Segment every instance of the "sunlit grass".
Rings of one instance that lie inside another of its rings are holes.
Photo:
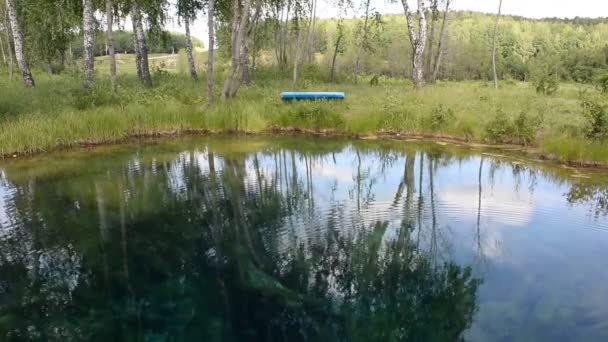
[[[345,101],[329,101],[290,103],[279,100],[280,91],[293,90],[286,70],[259,68],[251,85],[242,87],[238,97],[225,102],[218,100],[223,77],[224,64],[217,65],[215,104],[209,109],[207,105],[205,81],[193,82],[185,72],[154,73],[153,88],[144,88],[129,71],[134,69],[132,56],[123,56],[125,64],[119,66],[119,90],[112,96],[105,66],[97,68],[95,88],[91,91],[82,91],[80,73],[67,71],[61,75],[37,75],[37,88],[25,89],[17,80],[13,82],[0,78],[0,149],[2,155],[41,152],[78,145],[120,141],[133,136],[175,134],[191,131],[239,132],[259,132],[279,128],[295,128],[315,130],[330,130],[348,135],[387,134],[431,134],[461,138],[476,142],[499,143],[527,143],[543,153],[565,160],[608,162],[608,144],[584,138],[587,123],[580,106],[578,95],[584,86],[563,83],[557,95],[549,96],[537,94],[532,84],[504,82],[498,91],[486,82],[439,82],[428,86],[421,92],[413,91],[410,81],[381,78],[379,86],[370,86],[368,78],[362,77],[360,84],[344,83],[330,84],[323,73],[303,71],[302,81],[298,83],[297,90],[346,91]],[[536,125],[532,130],[516,122],[522,116]],[[181,54],[173,55],[179,70],[183,58]]]

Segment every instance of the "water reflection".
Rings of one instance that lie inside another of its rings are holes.
[[[552,201],[571,202],[570,210],[577,210],[579,202],[601,208],[607,192],[589,184],[574,183],[550,171],[486,156],[461,155],[435,149],[402,150],[365,145],[355,146],[335,142],[294,148],[286,142],[246,148],[247,142],[200,143],[181,152],[153,149],[79,159],[67,169],[47,164],[46,169],[25,174],[19,165],[8,165],[0,176],[0,336],[9,340],[190,340],[383,341],[392,340],[455,341],[461,338],[482,339],[502,331],[506,339],[517,337],[516,323],[492,321],[508,310],[515,310],[522,320],[536,322],[539,318],[523,308],[537,289],[526,283],[522,293],[502,302],[497,281],[510,283],[521,275],[517,250],[506,247],[513,239],[513,231],[555,214],[544,206]],[[587,309],[584,333],[590,336],[604,336],[600,320],[601,307],[570,308],[573,315]],[[570,222],[602,229],[607,222],[573,214]],[[547,337],[541,326],[531,325],[521,331],[529,336]],[[568,187],[567,196],[556,199],[553,187]],[[591,288],[599,298],[607,294],[605,286]],[[557,326],[570,315],[554,316],[549,321]],[[538,293],[534,300],[546,303]],[[605,271],[597,279],[606,279]]]

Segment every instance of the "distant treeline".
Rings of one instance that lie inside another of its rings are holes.
[[[180,49],[184,49],[186,45],[186,38],[184,34],[180,33],[162,31],[158,32],[147,33],[148,49],[150,53],[177,53]],[[116,53],[134,53],[134,47],[133,32],[121,30],[114,32],[114,42]],[[99,56],[107,54],[106,36],[104,32],[97,32],[95,39],[95,55]],[[70,45],[71,49],[71,53],[74,58],[82,58],[83,42],[81,37],[74,37]],[[192,38],[194,47],[203,47],[203,43],[194,37]]]
[[[520,17],[506,16],[501,19],[498,32],[498,71],[500,79],[535,80],[550,77],[564,81],[591,82],[608,72],[608,21],[604,19],[529,19]],[[301,63],[322,70],[329,70],[336,51],[336,69],[347,78],[355,69],[358,54],[363,51],[360,58],[360,73],[372,75],[384,75],[396,77],[410,77],[412,52],[404,15],[375,15],[370,18],[368,37],[361,47],[363,18],[333,19],[319,19],[314,29],[314,52],[304,51],[309,55],[301,57]],[[476,80],[491,79],[491,49],[495,15],[464,11],[449,13],[442,66],[439,73],[439,79],[462,80]],[[281,27],[275,20],[267,19],[258,25],[254,40],[254,58],[266,63],[281,64],[278,55],[286,56],[285,67],[292,62],[298,40],[298,30],[295,22],[291,22],[283,48],[277,29]],[[230,46],[229,26],[224,26],[218,36],[220,45],[227,57]],[[442,20],[441,15],[435,25],[434,42],[438,41]],[[431,15],[426,17],[430,26]],[[285,54],[280,53],[282,48],[286,50]]]

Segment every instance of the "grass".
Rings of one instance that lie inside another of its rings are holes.
[[[95,89],[86,92],[81,89],[80,72],[67,70],[63,75],[37,74],[37,88],[26,90],[17,80],[11,83],[3,76],[0,81],[0,155],[37,153],[83,144],[94,144],[119,141],[132,136],[180,133],[194,130],[263,132],[270,129],[291,128],[310,130],[328,130],[332,132],[356,135],[398,135],[427,134],[449,136],[476,142],[530,145],[542,153],[564,161],[608,163],[608,145],[600,140],[586,138],[588,122],[579,101],[581,90],[589,87],[573,84],[562,84],[557,94],[551,96],[536,94],[533,84],[504,82],[500,90],[495,90],[486,82],[440,82],[428,86],[421,92],[414,92],[409,81],[382,78],[379,86],[369,86],[365,79],[357,86],[350,83],[332,84],[325,82],[324,76],[315,70],[305,70],[299,90],[339,90],[347,92],[347,99],[340,102],[312,102],[284,103],[278,97],[279,91],[292,89],[287,74],[274,69],[258,69],[252,85],[242,88],[238,97],[224,103],[217,100],[212,109],[206,109],[205,82],[192,82],[186,73],[180,72],[180,55],[172,55],[161,60],[175,60],[175,66],[166,66],[154,73],[154,87],[148,89],[141,86],[132,73],[134,68],[132,56],[122,56],[119,65],[119,90],[117,95],[111,95],[104,62],[98,62]],[[224,66],[219,65],[215,91],[221,87]]]

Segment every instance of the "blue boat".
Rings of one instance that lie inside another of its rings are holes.
[[[280,96],[282,100],[309,100],[330,99],[345,99],[345,92],[281,92]]]

